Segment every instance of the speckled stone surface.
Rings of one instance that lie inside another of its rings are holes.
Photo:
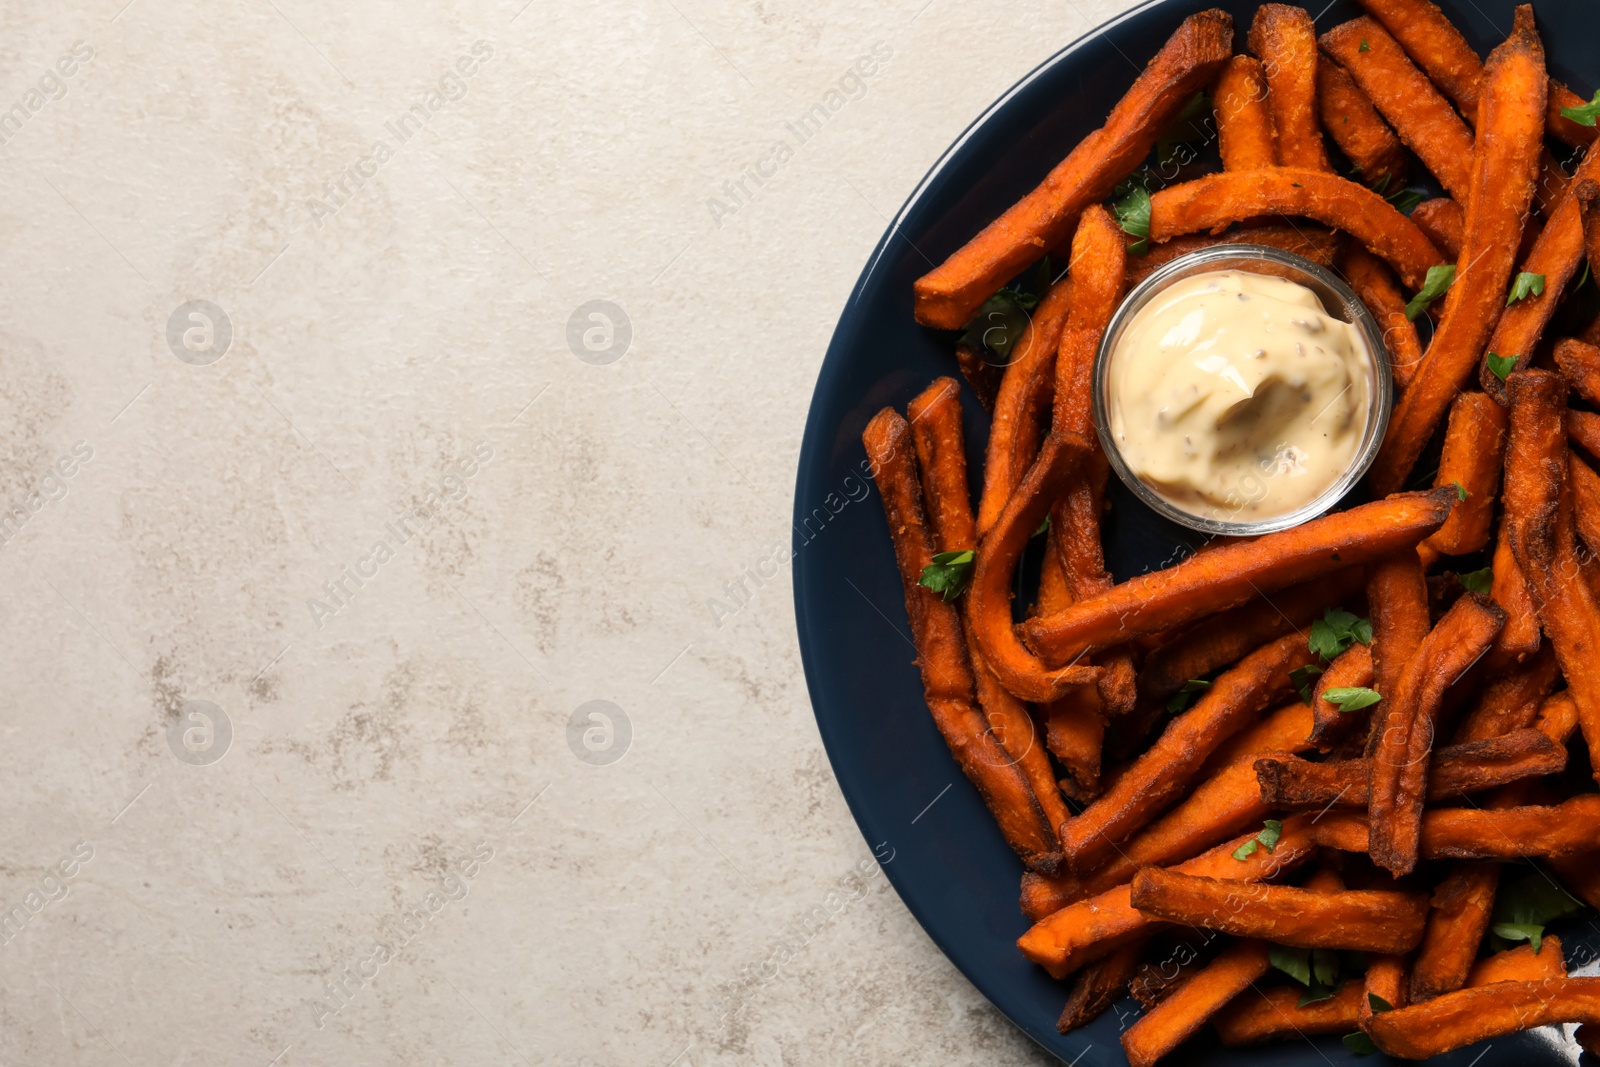
[[[787,571],[735,597],[729,585],[787,541],[795,462],[811,388],[837,314],[888,218],[960,129],[1034,64],[1128,4],[749,2],[314,4],[305,0],[10,2],[0,37],[0,246],[0,671],[6,679],[0,759],[0,1062],[8,1065],[749,1064],[1046,1063],[946,962],[887,887],[839,794],[815,728],[799,665]]]

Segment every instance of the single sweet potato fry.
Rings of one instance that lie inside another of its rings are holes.
[[[1087,803],[1099,795],[1101,788],[1102,756],[1105,732],[1105,723],[1099,694],[1094,686],[1079,686],[1057,699],[1045,702],[1040,707],[1045,726],[1045,744],[1067,775],[1058,784],[1063,793],[1079,803]]]
[[[1491,599],[1507,613],[1507,623],[1497,637],[1487,661],[1495,670],[1522,663],[1540,650],[1542,643],[1542,631],[1529,584],[1513,551],[1508,533],[1509,514],[1503,510],[1499,533],[1491,561]]]
[[[959,384],[949,377],[937,379],[909,404],[907,413],[917,457],[926,508],[937,552],[957,552],[976,548],[977,538],[966,469]],[[977,698],[992,732],[1025,775],[1050,826],[1058,828],[1070,815],[1056,782],[1055,774],[1029,709],[1001,685],[979,653],[973,640],[969,601],[958,602],[973,669]]]
[[[1272,166],[1277,162],[1273,138],[1272,118],[1267,102],[1268,86],[1261,62],[1251,56],[1237,55],[1223,65],[1212,88],[1212,95],[1222,163],[1226,170],[1253,170]]]
[[[1065,433],[1093,441],[1092,389],[1093,367],[1100,341],[1122,295],[1126,257],[1122,231],[1103,206],[1093,205],[1084,212],[1073,242],[1071,263],[1075,283],[1074,296],[1057,358],[1052,433]],[[1107,592],[1114,583],[1105,569],[1100,526],[1109,467],[1098,450],[1083,465],[1053,509],[1050,536],[1055,545],[1074,600],[1083,600]],[[1135,700],[1135,672],[1127,649],[1113,649],[1098,659],[1102,672],[1097,683],[1104,714],[1113,716],[1132,711]]]
[[[983,485],[977,517],[977,529],[980,537],[992,527],[1037,455],[1040,425],[1046,420],[1053,391],[1057,350],[1073,296],[1070,276],[1052,285],[1031,313],[1030,320],[1014,344],[996,397],[985,459]]]
[[[1588,412],[1569,410],[1565,416],[1565,426],[1570,442],[1585,450],[1593,457],[1600,460],[1600,415]]]
[[[1362,709],[1347,712],[1327,699],[1326,693],[1331,689],[1372,687],[1374,677],[1372,649],[1357,641],[1333,660],[1317,680],[1313,692],[1311,705],[1314,725],[1310,740],[1319,750],[1327,752],[1370,720],[1370,712]]]
[[[1453,260],[1459,257],[1464,237],[1465,213],[1459,202],[1446,196],[1425,201],[1412,210],[1410,218],[1436,246]]]
[[[1339,949],[1399,954],[1415,948],[1423,935],[1428,906],[1425,895],[1383,890],[1348,890],[1327,892],[1263,883],[1246,884],[1151,867],[1142,869],[1131,884],[1130,902],[1136,909],[1154,918],[1217,930],[1243,937],[1270,937],[1275,943],[1295,947]]]
[[[1490,810],[1466,808],[1430,809],[1424,813],[1419,855],[1425,859],[1510,859],[1534,856],[1557,857],[1600,850],[1600,795],[1586,794],[1552,805],[1532,805]],[[1367,850],[1369,821],[1367,814],[1333,809],[1312,826],[1312,837],[1318,844],[1343,851],[1362,852]]]
[[[1350,244],[1342,251],[1338,261],[1339,271],[1378,321],[1389,356],[1392,375],[1397,387],[1403,389],[1408,385],[1421,361],[1423,355],[1415,325],[1405,314],[1406,300],[1387,265],[1360,246]]]
[[[924,513],[909,426],[893,409],[885,408],[870,421],[862,436],[883,503],[901,575],[907,611],[930,712],[957,761],[983,797],[1007,841],[1031,869],[1050,872],[1060,864],[1059,842],[1027,780],[994,736],[976,702],[974,679],[957,608],[918,583],[923,569],[932,563],[933,539]]]
[[[1322,57],[1317,70],[1317,101],[1322,127],[1335,141],[1348,159],[1359,168],[1362,182],[1374,186],[1401,188],[1405,183],[1408,171],[1403,143],[1347,72],[1332,60]]]
[[[1260,223],[1244,228],[1232,228],[1221,234],[1192,234],[1151,246],[1144,255],[1128,256],[1126,282],[1129,289],[1141,282],[1157,269],[1176,258],[1216,245],[1245,243],[1277,248],[1294,253],[1325,267],[1332,267],[1344,246],[1342,237],[1326,227],[1307,224],[1284,225]]]
[[[1481,60],[1449,18],[1430,0],[1360,0],[1361,5],[1398,39],[1407,53],[1442,91],[1453,100],[1470,123],[1476,124],[1485,71]],[[1581,105],[1587,102],[1553,79],[1550,83],[1547,123],[1551,135],[1574,147],[1583,147],[1595,139],[1596,129],[1582,126],[1560,115],[1561,108]]]
[[[1400,399],[1369,480],[1377,492],[1392,491],[1403,483],[1460,389],[1477,368],[1505,304],[1510,276],[1536,178],[1544,125],[1545,58],[1528,8],[1519,8],[1513,35],[1490,54],[1469,191],[1458,196],[1466,205],[1465,234],[1455,276],[1442,317],[1415,381]]]
[[[1505,409],[1484,393],[1462,392],[1451,406],[1436,486],[1455,486],[1466,495],[1452,511],[1445,524],[1425,544],[1445,555],[1464,555],[1479,551],[1488,544],[1495,499],[1500,485],[1506,439],[1507,418]]]
[[[1559,773],[1567,762],[1565,749],[1544,731],[1525,726],[1500,736],[1450,746],[1436,752],[1429,766],[1426,789],[1427,800],[1450,799],[1532,777]],[[1336,806],[1358,808],[1367,806],[1369,762],[1364,759],[1312,762],[1288,756],[1263,756],[1253,763],[1263,804],[1269,809]]]
[[[986,412],[993,414],[998,393],[1003,377],[1003,368],[990,363],[981,349],[970,345],[958,344],[955,351],[958,367],[962,376]]]
[[[1365,1029],[1382,1052],[1404,1059],[1419,1060],[1442,1054],[1470,1044],[1553,1023],[1600,1023],[1600,978],[1548,978],[1540,981],[1504,982],[1460,990],[1418,1005],[1373,1015]]]
[[[1165,924],[1134,909],[1130,901],[1131,887],[1125,884],[1088,899],[1077,901],[1042,919],[1020,937],[1017,944],[1025,957],[1042,966],[1058,980],[1083,964]],[[1310,843],[1310,815],[1283,819],[1281,836],[1272,852],[1259,847],[1242,861],[1233,859],[1233,853],[1255,837],[1255,832],[1235,838],[1173,868],[1182,873],[1241,882],[1267,880],[1289,872],[1309,858],[1314,850]]]
[[[1442,525],[1457,497],[1454,489],[1401,494],[1310,521],[1298,527],[1197,554],[1177,565],[1128,580],[1100,596],[1074,604],[1062,612],[1028,621],[1020,629],[1045,663],[1066,663],[1090,649],[1118,644],[1139,635],[1167,629],[1303,582],[1415,546]]]
[[[942,329],[960,329],[984,301],[1043,252],[1064,243],[1084,208],[1107,197],[1118,183],[1142,162],[1162,132],[1232,55],[1233,22],[1227,13],[1213,9],[1189,16],[1162,48],[1111,112],[1104,126],[1084,139],[1044,180],[1041,184],[915,284],[915,317],[920,324]]]
[[[1600,202],[1600,184],[1586,166],[1580,166],[1569,186],[1575,198],[1582,232],[1584,254],[1591,267],[1600,257]],[[1596,166],[1600,168],[1600,153],[1594,153]],[[1589,163],[1592,156],[1586,155],[1584,163]]]
[[[1534,724],[1540,704],[1554,688],[1560,673],[1552,651],[1546,644],[1537,654],[1487,685],[1477,700],[1462,717],[1454,735],[1454,744],[1459,744],[1499,737]]]
[[[1150,239],[1158,243],[1183,235],[1223,227],[1234,222],[1265,215],[1304,216],[1344,231],[1394,267],[1404,284],[1413,289],[1422,287],[1428,268],[1442,262],[1440,253],[1416,226],[1384,198],[1370,189],[1331,173],[1303,168],[1278,167],[1253,171],[1223,172],[1165,188],[1152,195]]]
[[[1588,583],[1583,579],[1572,511],[1572,494],[1565,490],[1567,447],[1562,423],[1568,388],[1561,376],[1545,371],[1522,371],[1510,376],[1511,430],[1504,495],[1509,538],[1577,708],[1585,741],[1595,764],[1600,768],[1600,609]]]
[[[1151,1008],[1123,1034],[1121,1042],[1131,1067],[1150,1067],[1196,1032],[1215,1014],[1264,975],[1270,967],[1269,946],[1265,941],[1250,939],[1229,945],[1212,961],[1158,1004]]]
[[[1054,669],[1042,663],[1021,644],[1013,630],[1011,604],[1013,574],[1030,538],[1046,515],[1051,502],[1065,491],[1091,447],[1086,440],[1053,433],[994,527],[982,539],[977,550],[967,598],[974,639],[981,655],[1007,689],[1021,699],[1045,702],[1060,699],[1076,686],[1097,680],[1099,669],[1072,663]]]
[[[1568,460],[1568,483],[1572,498],[1574,523],[1578,535],[1592,556],[1600,551],[1600,476],[1578,457],[1569,451]]]
[[[1541,703],[1533,728],[1545,736],[1564,751],[1566,743],[1579,728],[1577,704],[1568,693],[1563,692],[1550,697]]]
[[[1165,704],[1188,680],[1205,678],[1219,668],[1238,661],[1244,654],[1290,631],[1303,632],[1331,605],[1339,605],[1361,589],[1361,571],[1352,569],[1286,589],[1268,599],[1259,598],[1195,624],[1147,657],[1138,675],[1139,706],[1136,714],[1149,716],[1152,722],[1163,713]]]
[[[1311,709],[1297,696],[1293,701],[1269,712],[1222,743],[1199,770],[1202,777],[1215,774],[1247,757],[1253,759],[1263,752],[1286,752],[1293,755],[1311,751]]]
[[[1369,812],[1372,816],[1373,834],[1370,851],[1373,862],[1399,876],[1410,872],[1415,865],[1435,726],[1445,692],[1486,650],[1505,621],[1505,613],[1482,594],[1468,593],[1455,603],[1406,662],[1393,693],[1387,695],[1374,718],[1373,739],[1369,747]]]
[[[1381,694],[1392,697],[1396,693],[1402,668],[1427,635],[1432,625],[1424,566],[1416,552],[1403,550],[1381,559],[1369,569],[1366,591],[1373,633],[1372,656],[1374,667],[1373,687]]]
[[[1367,1020],[1375,1013],[1371,999],[1374,995],[1395,1009],[1407,1005],[1406,957],[1402,955],[1387,954],[1372,956],[1369,961],[1364,982],[1364,992],[1358,1012],[1358,1025],[1364,1028]]]
[[[1465,204],[1470,189],[1474,147],[1473,132],[1406,54],[1399,44],[1374,18],[1360,17],[1335,27],[1320,38],[1322,49],[1348,73],[1398,135],[1453,197]]]
[[[1600,178],[1600,152],[1589,152],[1579,166],[1573,180],[1573,194],[1557,205],[1530,251],[1522,260],[1520,271],[1541,275],[1545,278],[1543,293],[1526,297],[1505,308],[1488,344],[1488,350],[1502,356],[1516,356],[1518,370],[1527,366],[1556,310],[1569,288],[1576,282],[1585,254],[1585,232],[1578,190]],[[1480,387],[1502,403],[1506,403],[1506,384],[1491,371],[1485,361],[1479,369]]]
[[[1074,287],[1066,324],[1061,335],[1055,367],[1056,375],[1051,431],[1093,438],[1092,389],[1093,364],[1104,332],[1122,297],[1127,257],[1123,232],[1106,209],[1097,203],[1084,210],[1072,242],[1070,271]],[[1071,576],[1071,561],[1065,554],[1063,558]]]
[[[1347,1033],[1358,1028],[1360,1006],[1367,996],[1363,980],[1352,978],[1343,982],[1332,997],[1298,1005],[1304,990],[1296,985],[1285,985],[1243,992],[1212,1020],[1221,1043],[1232,1049],[1284,1038]]]
[[[1464,986],[1470,988],[1510,981],[1536,981],[1548,978],[1565,978],[1567,974],[1563,948],[1558,937],[1552,934],[1545,934],[1540,949],[1536,954],[1531,944],[1526,944],[1488,956],[1472,964]]]
[[[1130,943],[1106,956],[1087,965],[1075,974],[1067,1001],[1057,1023],[1058,1032],[1067,1033],[1092,1021],[1127,992],[1128,984],[1137,970],[1145,944],[1142,939]]]
[[[1554,352],[1554,360],[1559,370],[1576,392],[1585,400],[1591,403],[1600,403],[1600,349],[1575,339],[1566,339],[1557,343]],[[1594,187],[1600,196],[1600,185]]]
[[[1149,823],[1187,789],[1210,754],[1223,742],[1291,690],[1289,672],[1315,659],[1298,634],[1290,634],[1263,647],[1220,676],[1191,708],[1172,719],[1160,737],[1102,796],[1063,826],[1060,834],[1073,872],[1091,872],[1116,851],[1118,843]]]
[[[1417,1003],[1460,988],[1466,984],[1484,934],[1488,928],[1500,875],[1500,866],[1494,863],[1469,862],[1453,865],[1434,893],[1423,939],[1414,959],[1410,977],[1409,1000]]]
[[[1268,103],[1272,121],[1276,160],[1283,166],[1331,170],[1318,124],[1317,101],[1318,52],[1316,34],[1310,14],[1303,8],[1268,2],[1258,7],[1248,34],[1249,49],[1260,59],[1269,88]]]
[[[1147,957],[1128,984],[1127,993],[1146,1010],[1154,1008],[1205,967],[1210,961],[1202,956],[1202,951],[1215,937],[1208,932],[1175,927],[1154,936],[1147,948]]]

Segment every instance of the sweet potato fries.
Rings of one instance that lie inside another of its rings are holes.
[[[1061,1033],[1086,1025],[1128,993],[1142,1013],[1123,1027],[1122,1048],[1135,1067],[1162,1061],[1210,1023],[1228,1047],[1339,1033],[1352,1048],[1417,1059],[1544,1023],[1585,1023],[1580,1039],[1600,1049],[1600,979],[1568,977],[1562,943],[1544,925],[1600,902],[1600,740],[1600,410],[1600,333],[1584,273],[1600,266],[1600,156],[1585,99],[1549,77],[1532,7],[1517,7],[1509,36],[1482,59],[1431,0],[1357,0],[1367,14],[1317,32],[1310,10],[1264,3],[1238,41],[1228,13],[1204,10],[1183,20],[1105,119],[1027,194],[913,284],[915,320],[934,330],[964,330],[955,359],[991,422],[971,483],[960,382],[945,375],[873,416],[862,437],[896,558],[907,625],[932,723],[1021,863],[1020,954],[1062,981]],[[1193,252],[1244,242],[1289,250],[1339,273],[1378,323],[1395,409],[1363,488],[1340,509],[1275,532],[1184,546],[1154,570],[1118,574],[1126,525],[1109,471],[1126,457],[1097,417],[1096,368],[1104,335],[1130,290]],[[1402,188],[1421,168],[1435,198]],[[1564,170],[1548,137],[1579,150]]]

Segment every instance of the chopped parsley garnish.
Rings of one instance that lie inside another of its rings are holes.
[[[1468,490],[1458,481],[1453,481],[1452,484],[1456,490],[1459,502],[1463,502],[1467,500],[1469,496]]]
[[[1441,264],[1429,268],[1423,286],[1405,307],[1405,314],[1408,319],[1414,321],[1435,301],[1445,294],[1454,281],[1457,269],[1455,265]]]
[[[1039,302],[1037,295],[1006,286],[984,302],[958,342],[973,348],[986,348],[1003,360],[1009,359],[1011,350],[1031,321],[1029,314]]]
[[[1371,50],[1368,41],[1365,39],[1361,39],[1358,51],[1363,52],[1367,52]]]
[[[1508,306],[1531,295],[1536,296],[1543,295],[1545,288],[1545,275],[1523,271],[1517,274],[1507,301]]]
[[[1264,823],[1264,829],[1252,838],[1241,845],[1231,854],[1234,859],[1241,862],[1247,859],[1257,851],[1258,847],[1264,847],[1269,854],[1273,852],[1281,836],[1282,824],[1280,820],[1266,819]]]
[[[1408,215],[1422,202],[1427,199],[1426,194],[1415,190],[1403,189],[1386,197],[1389,203],[1402,213]]]
[[[1585,905],[1577,900],[1542,871],[1536,871],[1500,889],[1497,895],[1491,919],[1491,933],[1507,941],[1528,941],[1536,954],[1540,951],[1546,926],[1558,919],[1572,915],[1584,909]]]
[[[1600,114],[1600,91],[1597,91],[1588,104],[1572,107],[1563,107],[1560,112],[1562,116],[1580,125],[1588,127],[1595,127],[1597,118]]]
[[[1309,706],[1312,702],[1313,688],[1317,679],[1323,672],[1323,668],[1315,665],[1306,665],[1295,669],[1290,672],[1290,679],[1305,704]]]
[[[1148,250],[1151,220],[1151,198],[1148,189],[1131,179],[1118,187],[1113,205],[1113,213],[1120,227],[1128,234],[1138,239],[1126,249],[1131,254],[1143,256]]]
[[[1200,694],[1211,688],[1213,682],[1204,680],[1192,679],[1185,682],[1167,703],[1166,708],[1169,713],[1179,713],[1187,709]]]
[[[1492,568],[1486,567],[1478,570],[1457,575],[1458,580],[1463,587],[1472,592],[1487,594],[1491,590],[1493,576]]]
[[[1308,644],[1309,650],[1316,653],[1325,661],[1331,661],[1346,650],[1354,641],[1370,645],[1372,640],[1372,626],[1370,620],[1341,609],[1333,608],[1326,611],[1322,619],[1314,620],[1311,626]]]
[[[1519,357],[1514,355],[1503,357],[1490,351],[1486,356],[1486,362],[1491,372],[1503,382],[1507,379]]]
[[[1370,688],[1362,687],[1332,687],[1322,692],[1322,698],[1335,705],[1343,712],[1357,711],[1371,706],[1379,702],[1382,698],[1378,692]]]
[[[935,553],[932,563],[923,568],[918,584],[941,594],[944,601],[952,601],[961,595],[970,583],[975,555],[974,550]]]

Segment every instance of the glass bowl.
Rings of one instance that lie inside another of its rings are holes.
[[[1093,410],[1099,439],[1110,466],[1141,502],[1161,515],[1184,526],[1213,535],[1250,536],[1292,528],[1329,510],[1361,480],[1375,459],[1386,432],[1392,408],[1392,376],[1380,326],[1354,291],[1333,272],[1300,256],[1275,248],[1242,243],[1218,245],[1182,256],[1157,269],[1127,295],[1109,323],[1096,356],[1093,372]],[[1359,327],[1369,358],[1370,383],[1367,425],[1349,468],[1314,499],[1290,512],[1262,518],[1238,519],[1226,517],[1230,510],[1238,512],[1259,499],[1255,487],[1242,487],[1231,499],[1239,502],[1209,506],[1207,515],[1191,511],[1156,491],[1139,477],[1125,461],[1112,434],[1108,396],[1108,368],[1118,342],[1135,314],[1172,283],[1197,274],[1233,270],[1280,277],[1299,283],[1317,295],[1329,315]]]

